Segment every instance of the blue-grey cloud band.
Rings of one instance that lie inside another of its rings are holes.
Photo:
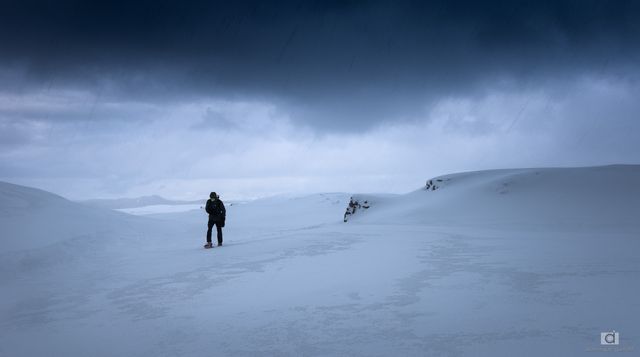
[[[95,191],[116,194],[141,192],[152,188],[179,196],[201,184],[214,175],[238,195],[254,196],[293,187],[311,190],[336,189],[407,190],[428,175],[457,170],[512,166],[590,164],[639,161],[637,105],[640,25],[640,1],[541,1],[265,2],[154,2],[8,1],[0,13],[0,178],[47,183],[81,178],[87,184],[82,196]],[[344,174],[353,171],[362,173],[356,180],[345,179]],[[206,150],[213,142],[219,148],[214,154]],[[233,180],[251,188],[236,187]]]
[[[469,1],[333,2],[218,2],[120,1],[98,2],[68,1],[53,2],[13,1],[6,5],[0,15],[0,60],[5,66],[16,65],[33,85],[73,86],[98,91],[100,87],[109,95],[152,101],[183,100],[198,96],[267,98],[291,106],[298,118],[319,126],[341,122],[343,128],[351,122],[374,122],[394,117],[399,110],[409,114],[426,103],[453,93],[482,91],[500,78],[510,78],[519,83],[536,85],[558,77],[568,78],[586,73],[612,73],[620,76],[637,73],[640,3],[632,1],[504,1],[482,2]]]

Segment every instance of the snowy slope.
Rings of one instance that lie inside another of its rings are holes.
[[[12,184],[0,181],[0,225],[2,229],[2,246],[0,253],[29,249],[41,248],[72,239],[89,239],[97,234],[106,235],[111,232],[132,224],[137,220],[133,217],[108,210],[95,208],[72,202],[61,197],[41,190]]]
[[[436,190],[421,189],[408,194],[395,197],[368,195],[354,195],[361,202],[368,200],[372,207],[368,210],[360,210],[351,221],[408,224],[474,224],[508,226],[554,225],[559,227],[584,228],[601,225],[629,226],[637,224],[640,219],[640,165],[615,165],[602,167],[527,169],[497,170],[447,175],[431,179],[437,186]]]
[[[206,214],[201,210],[137,217],[78,205],[42,191],[2,184],[1,218],[4,242],[36,240],[33,247],[21,243],[0,252],[0,356],[457,356],[581,356],[600,352],[600,332],[615,330],[620,333],[620,349],[632,353],[640,348],[640,330],[637,325],[640,266],[640,226],[632,219],[638,211],[638,166],[612,166],[595,168],[503,170],[446,175],[436,191],[419,190],[405,195],[355,195],[370,200],[371,209],[359,212],[346,224],[341,219],[350,195],[332,194],[272,198],[228,206],[225,247],[203,250]],[[28,226],[34,222],[52,227],[45,236]]]

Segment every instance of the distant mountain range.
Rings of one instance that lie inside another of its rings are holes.
[[[99,199],[95,199],[80,201],[78,202],[89,206],[112,209],[122,209],[135,208],[156,205],[178,205],[199,204],[203,204],[206,200],[183,201],[179,200],[169,200],[157,195],[150,196],[145,196],[134,198]]]

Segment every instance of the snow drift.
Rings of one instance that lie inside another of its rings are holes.
[[[601,167],[512,169],[462,173],[440,176],[428,181],[424,188],[404,195],[392,196],[361,194],[353,197],[361,202],[368,201],[372,208],[360,211],[349,222],[392,224],[464,224],[513,226],[532,225],[554,225],[560,227],[586,228],[598,225],[628,226],[637,224],[640,210],[640,165],[615,165]],[[429,185],[429,181],[436,185],[436,189]]]
[[[109,210],[91,207],[70,201],[60,196],[41,190],[12,184],[0,181],[0,221],[2,241],[2,252],[7,252],[28,249],[42,248],[71,239],[91,239],[96,236],[111,236],[140,220],[138,218]]]

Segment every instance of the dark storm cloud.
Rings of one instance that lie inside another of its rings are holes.
[[[639,57],[640,1],[514,1],[368,2],[346,1],[221,2],[119,1],[11,1],[4,3],[0,12],[0,63],[5,71],[23,72],[12,82],[3,85],[60,86],[103,91],[102,95],[152,101],[181,100],[209,97],[264,99],[289,108],[295,119],[303,119],[315,126],[354,125],[366,120],[376,121],[411,116],[431,101],[452,94],[467,94],[499,86],[514,87],[545,85],[582,75],[636,76]]]

